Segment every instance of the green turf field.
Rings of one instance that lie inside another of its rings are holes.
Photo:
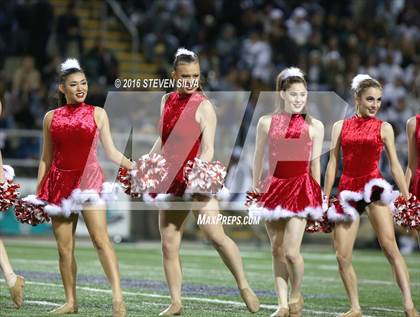
[[[187,243],[183,246],[182,255],[184,278],[184,298],[185,316],[251,316],[242,303],[232,277],[214,250],[207,245]],[[13,309],[9,299],[8,290],[3,280],[0,285],[0,316],[47,316],[48,311],[63,303],[64,295],[59,274],[56,250],[53,243],[5,242],[15,270],[26,276],[26,302],[20,310]],[[119,258],[123,285],[129,316],[155,316],[168,305],[169,301],[161,264],[160,248],[158,243],[120,245],[116,247]],[[305,245],[303,251],[306,266],[303,288],[305,299],[305,307],[304,316],[333,316],[348,309],[344,288],[339,278],[334,255],[329,247]],[[379,251],[355,251],[354,262],[359,278],[361,304],[366,316],[403,316],[400,292],[395,284],[389,265]],[[111,316],[112,307],[110,291],[95,252],[92,247],[80,242],[76,252],[78,263],[78,290],[79,316]],[[276,302],[271,270],[271,256],[267,245],[263,249],[241,246],[246,272],[252,286],[260,297],[263,304],[262,310],[253,316],[269,316],[275,309]],[[420,308],[420,258],[419,253],[405,257],[410,269],[413,295],[416,305]]]

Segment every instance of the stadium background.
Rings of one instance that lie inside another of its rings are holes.
[[[2,0],[0,4],[0,99],[4,107],[0,119],[0,146],[5,164],[12,165],[26,194],[34,192],[41,145],[41,131],[43,114],[56,106],[57,76],[60,63],[68,56],[79,58],[89,80],[88,103],[103,106],[106,102],[108,92],[118,90],[113,86],[116,78],[150,79],[171,77],[173,53],[180,45],[199,53],[204,91],[251,91],[231,162],[234,167],[241,155],[246,136],[252,132],[251,122],[261,92],[275,90],[275,76],[284,68],[293,65],[300,67],[307,75],[310,91],[333,91],[352,107],[350,80],[356,73],[368,73],[380,81],[384,88],[380,118],[391,123],[394,128],[400,162],[405,167],[407,162],[405,128],[406,119],[420,111],[420,2],[416,0],[382,1],[378,0],[333,2],[325,1],[240,0],[118,1],[111,0],[72,1],[60,0],[16,1]],[[115,212],[109,210],[110,234],[117,241],[141,241],[138,247],[120,246],[122,268],[138,263],[130,257],[135,253],[140,257],[149,254],[148,243],[143,250],[144,240],[158,241],[157,212]],[[41,241],[53,239],[50,225],[31,227],[18,224],[14,219],[13,212],[0,213],[0,232],[1,236],[18,237],[11,240],[11,258],[23,254],[34,237]],[[246,252],[257,257],[264,257],[265,275],[270,280],[268,243],[264,227],[260,226],[225,226],[229,235],[244,244]],[[323,247],[320,252],[329,261],[330,268],[335,265],[329,245],[330,235],[305,235],[305,244],[310,245],[306,251],[310,261],[317,261],[318,250],[312,242],[327,245],[327,252]],[[149,136],[141,142],[146,150],[152,143],[154,130],[141,106],[135,116],[141,119],[136,131]],[[378,247],[367,219],[363,217],[357,247]],[[410,267],[414,267],[413,281],[419,298],[419,252],[408,258]],[[401,232],[400,242],[406,253],[418,249],[415,238]],[[204,242],[191,216],[186,235],[187,239]],[[377,251],[361,251],[361,263],[375,262],[379,256]],[[49,265],[57,272],[52,245],[47,243],[43,252],[50,253]],[[242,184],[251,184],[249,165],[242,175]],[[381,163],[385,178],[392,180],[385,160]],[[381,276],[390,279],[386,263],[381,263]],[[22,259],[16,262],[18,269],[25,271],[29,269]],[[384,294],[384,302],[398,310],[399,301],[390,302]],[[371,312],[375,316],[396,316],[394,312]],[[36,262],[37,253],[33,251],[27,253],[27,259]],[[193,245],[184,252],[201,254]],[[397,288],[384,283],[383,291]],[[82,249],[87,258],[93,257],[92,252]],[[79,235],[83,237],[86,233],[81,223]],[[218,277],[213,284],[222,283],[223,277]],[[0,295],[3,304],[6,297],[4,290]],[[118,131],[127,128],[122,121]],[[205,279],[198,277],[196,281],[207,283]],[[122,144],[121,151],[131,152]],[[197,259],[196,267],[205,265]],[[274,289],[265,285],[260,289],[270,290]],[[113,139],[119,144],[118,132]],[[161,261],[155,253],[153,261]],[[374,273],[366,269],[366,277]],[[338,280],[336,287],[342,291]],[[150,264],[145,270],[155,267]],[[155,252],[159,246],[153,244]]]

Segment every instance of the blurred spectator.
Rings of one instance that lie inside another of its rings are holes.
[[[119,65],[118,61],[112,52],[104,46],[102,41],[98,40],[95,45],[82,59],[84,70],[90,80],[98,81],[102,84],[108,85],[112,85],[114,81],[118,76],[119,71],[118,69]]]
[[[14,75],[13,82],[13,93],[19,96],[24,99],[28,98],[29,95],[34,92],[40,88],[41,80],[40,72],[35,68],[34,60],[32,56],[27,56],[23,58],[21,66],[17,69]]]
[[[289,36],[294,40],[296,44],[300,46],[304,46],[308,41],[309,36],[311,35],[312,29],[311,24],[306,20],[307,16],[306,10],[302,7],[297,7],[293,12],[292,17],[288,20],[286,22],[287,27]]]
[[[241,60],[243,61],[247,68],[249,68],[251,72],[252,79],[261,80],[265,82],[269,83],[272,78],[271,49],[270,45],[263,39],[259,31],[255,30],[250,35],[244,42],[241,52]]]
[[[75,3],[72,1],[70,1],[65,12],[58,17],[57,24],[57,42],[60,55],[63,58],[67,57],[69,45],[75,42],[78,49],[77,56],[83,54],[83,40],[79,18],[75,13]]]
[[[382,101],[383,103],[386,107],[391,106],[395,106],[397,102],[397,100],[404,98],[407,94],[406,87],[405,89],[403,79],[401,75],[398,75],[393,82],[389,82],[384,85],[383,90]]]

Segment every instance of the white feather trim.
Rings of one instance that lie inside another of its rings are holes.
[[[118,195],[122,190],[121,186],[118,183],[104,182],[102,186],[101,194],[101,198],[104,200],[108,202],[110,201],[114,201],[118,199]]]
[[[3,165],[3,170],[5,179],[8,180],[13,180],[15,176],[15,173],[13,168],[9,165]]]
[[[290,77],[297,77],[304,78],[304,74],[303,73],[299,68],[295,67],[289,67],[284,71],[282,80],[284,80]]]
[[[249,217],[259,217],[268,221],[270,221],[294,217],[305,218],[311,217],[313,219],[321,219],[323,215],[323,210],[321,206],[317,207],[313,207],[309,206],[304,209],[303,211],[295,212],[285,209],[278,205],[275,209],[270,209],[261,207],[254,203],[249,208]]]
[[[372,77],[366,74],[359,74],[355,76],[352,81],[351,87],[353,91],[357,91],[359,87],[361,82],[366,81],[364,80],[372,79]]]
[[[80,70],[81,68],[79,63],[77,59],[73,58],[67,58],[61,65],[61,72],[64,72],[68,70],[73,68],[78,69]]]
[[[329,221],[332,222],[347,221],[351,221],[351,217],[348,214],[344,213],[342,214],[337,212],[337,211],[334,205],[332,205],[332,206],[328,208],[327,215]]]
[[[394,200],[400,195],[399,191],[394,191],[391,184],[389,184],[386,180],[379,178],[375,178],[366,183],[364,187],[364,200],[368,203],[372,202],[371,201],[372,190],[374,186],[377,186],[383,188],[383,192],[381,194],[380,199],[383,203],[388,204],[393,203]]]
[[[359,214],[357,210],[352,206],[351,206],[349,202],[352,201],[359,201],[363,200],[363,194],[360,192],[355,192],[347,190],[345,190],[339,193],[339,200],[340,204],[343,209],[344,213],[345,213],[349,216],[352,221],[358,218]]]
[[[175,57],[177,57],[181,55],[188,55],[194,57],[197,55],[192,51],[184,48],[178,48],[176,52]]]
[[[38,199],[36,195],[29,195],[21,199],[23,200],[23,201],[31,203],[37,206],[41,205],[45,205],[46,203],[42,200]]]
[[[221,201],[227,201],[229,200],[231,195],[229,189],[223,186],[221,190],[216,193],[216,198]]]
[[[46,205],[45,210],[50,216],[59,216],[69,217],[73,213],[80,213],[83,209],[85,204],[89,204],[91,206],[104,206],[107,202],[115,200],[117,197],[116,193],[120,188],[112,183],[105,182],[102,186],[102,190],[100,195],[96,190],[90,189],[85,190],[81,190],[78,188],[74,189],[68,198],[63,198],[59,205],[54,204],[50,204]]]

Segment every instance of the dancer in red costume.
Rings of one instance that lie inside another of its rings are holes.
[[[185,49],[179,49],[175,55],[173,77],[177,81],[184,80],[184,85],[176,91],[168,94],[162,99],[160,127],[161,135],[155,143],[150,153],[158,153],[163,155],[168,163],[169,170],[166,184],[162,184],[162,194],[158,195],[157,200],[163,196],[168,200],[182,202],[187,188],[184,178],[183,172],[186,162],[197,157],[205,161],[212,161],[214,152],[214,140],[216,125],[216,116],[212,105],[206,97],[194,83],[198,83],[200,79],[200,68],[197,55],[193,52]],[[159,210],[159,225],[161,237],[164,269],[171,298],[171,305],[159,314],[162,316],[179,315],[184,311],[181,301],[181,294],[182,274],[179,255],[179,251],[185,222],[190,210]],[[222,224],[199,225],[201,229],[219,253],[224,262],[234,276],[243,299],[251,313],[259,310],[259,300],[251,289],[246,279],[238,247],[224,232]],[[194,211],[195,216],[202,215],[213,217],[219,214],[218,201],[214,198],[206,198],[201,195],[195,199],[200,200],[204,207]]]
[[[108,118],[104,109],[84,103],[88,90],[87,80],[77,60],[69,59],[62,63],[59,88],[62,98],[61,107],[51,111],[45,115],[43,127],[43,149],[38,172],[38,183],[37,198],[48,203],[45,209],[52,217],[53,229],[57,244],[60,259],[59,264],[66,297],[66,303],[51,313],[58,314],[77,313],[78,309],[76,298],[76,277],[77,269],[74,255],[75,241],[75,233],[79,212],[83,213],[84,220],[104,270],[111,285],[113,297],[113,317],[126,316],[126,310],[120,284],[120,278],[117,258],[107,233],[106,212],[106,200],[112,196],[112,184],[104,183],[104,177],[96,156],[96,145],[99,137],[107,155],[110,160],[128,169],[133,169],[133,163],[116,149],[112,140]]]
[[[359,215],[366,210],[371,224],[377,235],[380,244],[394,272],[397,283],[400,288],[404,298],[405,315],[409,317],[419,317],[412,301],[408,271],[404,260],[399,251],[395,237],[393,218],[391,213],[394,199],[398,196],[398,192],[392,190],[392,186],[382,178],[378,164],[383,147],[385,147],[394,179],[403,196],[408,200],[409,196],[408,189],[404,179],[404,175],[395,150],[394,135],[391,125],[380,120],[375,117],[381,105],[382,88],[379,82],[367,75],[357,75],[352,82],[356,107],[356,114],[352,117],[335,123],[332,132],[332,145],[325,178],[325,193],[327,197],[331,194],[337,170],[340,148],[343,153],[343,169],[338,188],[338,202],[328,209],[328,215],[329,219],[336,222],[334,233],[334,243],[340,274],[351,303],[351,310],[341,315],[343,317],[357,317],[362,316],[358,295],[357,278],[352,263],[352,252],[359,225]]]
[[[297,68],[292,67],[282,71],[277,78],[277,87],[281,100],[280,108],[275,113],[261,117],[257,127],[256,146],[254,158],[253,181],[254,191],[261,192],[261,196],[248,208],[251,216],[259,216],[266,220],[266,227],[271,243],[273,259],[273,268],[279,308],[270,316],[289,316],[298,317],[302,316],[303,304],[303,297],[301,293],[301,286],[304,270],[304,263],[300,251],[301,244],[305,230],[306,218],[320,219],[323,215],[322,200],[322,194],[320,186],[320,157],[324,133],[324,128],[321,122],[304,113],[308,95],[307,86],[303,73]],[[263,168],[264,150],[267,143],[269,150],[269,174],[263,183],[259,186]],[[288,284],[289,276],[291,283],[291,295],[288,303]]]
[[[408,164],[406,172],[406,181],[410,189],[410,192],[416,196],[416,197],[420,198],[420,163],[419,159],[420,147],[420,114],[417,115],[411,118],[407,121],[407,132],[408,154]]]
[[[16,308],[20,308],[22,306],[24,298],[24,278],[21,276],[15,274],[12,267],[7,254],[3,241],[0,238],[0,267],[3,273],[5,280],[10,292],[11,298]],[[0,184],[5,182],[9,178],[13,178],[13,175],[5,175],[8,173],[4,169],[2,156],[0,151]],[[2,110],[2,105],[0,101],[0,115]]]

